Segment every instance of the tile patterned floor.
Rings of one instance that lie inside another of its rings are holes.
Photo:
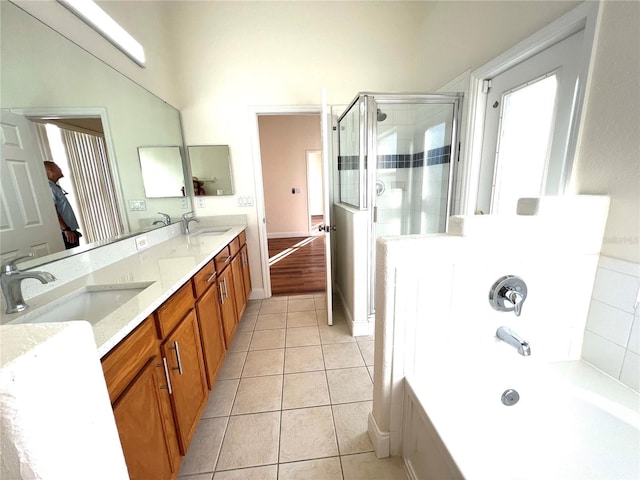
[[[335,312],[333,327],[327,325],[324,295],[315,294],[250,301],[239,326],[188,452],[183,460],[179,478],[183,480],[375,480],[407,479],[401,458],[376,459],[367,431],[367,419],[372,407],[373,337],[351,337],[343,317]]]

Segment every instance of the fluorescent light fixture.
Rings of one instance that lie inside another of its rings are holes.
[[[125,54],[141,67],[145,68],[145,55],[143,47],[111,17],[92,0],[57,0],[63,5],[99,33],[111,43]]]

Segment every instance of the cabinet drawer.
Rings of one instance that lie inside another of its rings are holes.
[[[235,237],[229,244],[230,251],[230,255],[233,257],[239,252],[240,248],[240,242],[239,237]]]
[[[165,338],[178,324],[187,313],[194,305],[193,291],[191,282],[189,281],[175,293],[157,310],[158,330],[160,338]]]
[[[141,324],[106,355],[102,360],[102,366],[111,402],[114,403],[148,361],[157,353],[157,341],[153,318],[149,316]]]
[[[215,284],[215,276],[216,272],[214,262],[210,261],[197,273],[193,277],[193,284],[195,292],[196,298],[200,298],[200,297],[211,285]]]
[[[214,258],[215,268],[217,273],[220,274],[230,263],[232,257],[230,253],[229,246],[225,246]]]
[[[239,242],[241,247],[246,244],[246,231],[242,231],[238,236]]]

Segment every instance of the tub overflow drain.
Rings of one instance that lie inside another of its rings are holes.
[[[502,395],[501,400],[504,405],[509,406],[515,405],[518,401],[519,401],[520,397],[517,391],[513,389],[507,389]]]

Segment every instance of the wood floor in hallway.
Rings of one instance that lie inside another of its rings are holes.
[[[274,296],[299,294],[325,291],[326,276],[325,261],[325,238],[323,234],[318,236],[269,239],[268,244],[272,293]]]

